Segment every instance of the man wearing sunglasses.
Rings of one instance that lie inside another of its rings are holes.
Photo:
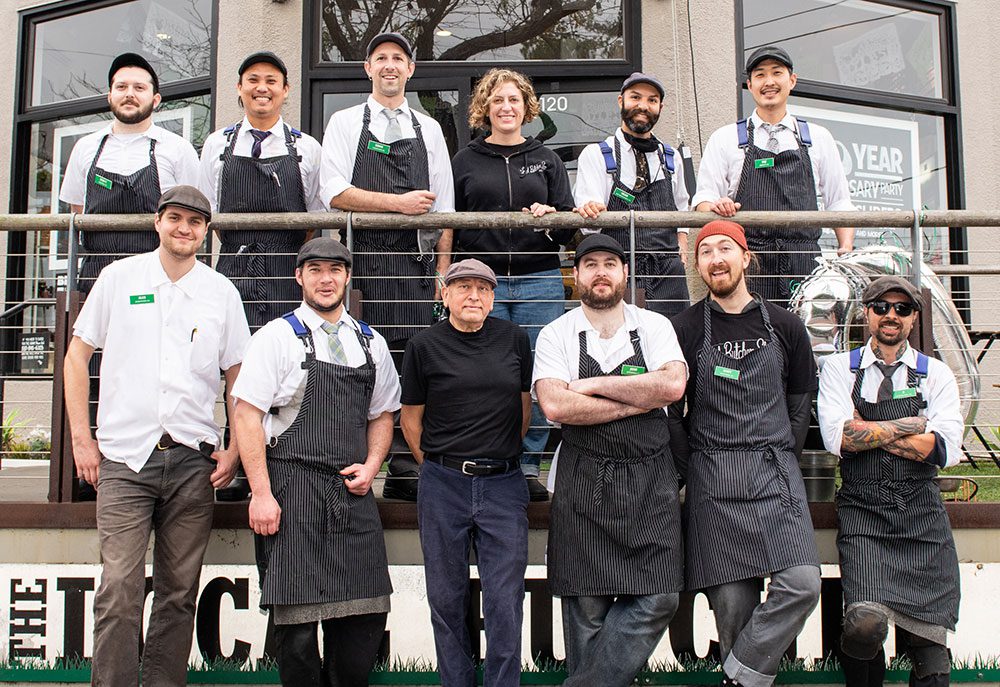
[[[958,463],[964,426],[955,376],[945,364],[916,350],[906,341],[919,318],[922,302],[918,289],[901,277],[889,276],[876,279],[862,295],[870,338],[862,348],[828,357],[821,370],[818,406],[821,431],[827,449],[840,457],[843,483],[837,497],[839,529],[838,541],[845,605],[840,657],[848,687],[881,686],[886,668],[883,647],[890,623],[895,624],[897,644],[912,660],[911,686],[938,687],[950,684],[950,655],[945,645],[948,630],[955,630],[960,596],[958,561],[949,522],[934,480],[940,468]]]

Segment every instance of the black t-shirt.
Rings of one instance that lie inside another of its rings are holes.
[[[407,345],[403,362],[401,403],[405,405],[424,405],[421,449],[426,453],[472,458],[512,459],[521,454],[522,393],[530,390],[533,360],[528,336],[517,324],[489,316],[480,331],[469,333],[457,330],[446,320],[429,327],[412,338]]]

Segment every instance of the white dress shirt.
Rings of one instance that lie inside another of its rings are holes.
[[[352,181],[357,150],[363,126],[364,103],[333,113],[324,132],[320,181],[322,197],[326,203],[353,186]],[[451,161],[439,122],[422,113],[412,110],[404,99],[398,119],[403,138],[415,138],[415,133],[411,118],[411,112],[416,115],[422,129],[422,137],[427,149],[429,173],[429,190],[437,196],[430,212],[454,212],[454,191]],[[383,140],[390,120],[380,113],[386,109],[370,95],[367,100],[371,116],[369,130],[376,139]]]
[[[735,200],[745,157],[745,150],[739,147],[736,122],[715,130],[704,149],[698,173],[697,191],[691,202],[692,209],[706,201],[713,202],[725,196]],[[851,211],[855,209],[851,200],[850,191],[837,145],[832,135],[825,127],[808,122],[812,145],[808,148],[817,194],[823,200],[820,208],[829,211]],[[799,144],[796,136],[798,125],[793,115],[789,113],[780,122],[785,126],[777,134],[779,152],[798,148]],[[755,109],[750,118],[754,129],[754,142],[757,147],[764,148],[769,135],[760,127],[763,122]]]
[[[301,368],[306,358],[305,347],[287,322],[280,318],[271,321],[254,334],[247,349],[238,379],[231,394],[263,411],[273,408],[281,408],[278,416],[265,412],[264,430],[268,441],[286,430],[299,411],[307,382],[307,371]],[[368,411],[368,419],[373,420],[385,412],[394,412],[400,408],[400,384],[385,339],[373,330],[374,336],[370,341],[370,350],[376,369],[376,380]],[[311,331],[317,360],[331,363],[329,335],[320,328],[327,321],[303,302],[293,313]],[[358,328],[357,322],[343,310],[339,321],[346,323],[338,329],[338,337],[343,347],[349,367],[360,367],[367,361],[357,334]]]
[[[957,384],[953,372],[941,361],[929,356],[928,375],[918,382],[918,389],[928,406],[919,414],[927,418],[926,432],[936,432],[945,440],[948,467],[961,461],[961,449],[964,427]],[[818,410],[820,428],[827,451],[840,456],[844,424],[855,416],[852,398],[855,376],[850,370],[849,353],[838,353],[822,359],[819,383]],[[860,366],[864,375],[861,392],[863,399],[870,402],[877,401],[879,387],[884,377],[880,370],[867,375],[867,371],[878,361],[868,340],[863,351]],[[898,367],[892,377],[894,390],[906,389],[908,380],[907,368],[916,368],[917,351],[909,346],[900,359],[903,364]]]
[[[102,455],[139,473],[163,432],[185,445],[196,450],[203,441],[220,446],[220,429],[215,420],[215,407],[220,387],[220,369],[226,370],[240,363],[250,335],[240,296],[230,281],[199,261],[179,281],[171,282],[162,268],[158,250],[118,260],[101,272],[75,323],[73,334],[94,348],[103,348],[96,438]]]
[[[308,212],[325,212],[328,205],[321,195],[319,177],[322,149],[318,141],[303,132],[301,137],[293,138],[297,150],[302,159],[298,162],[302,181],[306,207]],[[200,189],[210,201],[213,211],[217,211],[219,199],[219,182],[224,162],[220,158],[229,142],[223,128],[209,135],[203,146],[200,167]],[[288,155],[288,150],[285,144],[284,121],[280,116],[277,122],[270,130],[271,135],[264,139],[261,145],[261,159]],[[250,157],[254,140],[250,132],[253,127],[245,116],[237,136],[233,152],[235,156]]]
[[[155,156],[161,193],[178,185],[198,186],[199,170],[197,153],[189,142],[180,136],[154,124],[142,133],[112,134],[112,122],[104,127],[81,138],[74,146],[61,183],[59,197],[61,201],[71,205],[85,205],[88,182],[87,176],[101,142],[105,135],[109,135],[97,165],[110,172],[127,176],[149,165],[150,139],[156,140]]]
[[[607,172],[604,156],[598,144],[590,144],[584,148],[577,162],[577,171],[574,189],[574,202],[579,207],[591,201],[607,205],[611,196],[614,184],[612,175]],[[619,169],[621,183],[630,188],[634,188],[636,177],[635,155],[631,145],[625,139],[622,131],[619,127],[614,135],[604,140],[614,151],[614,139],[620,140],[621,159],[617,161]],[[672,181],[672,189],[675,203],[678,210],[685,211],[689,209],[689,197],[683,177],[683,160],[679,151],[674,150],[674,171]],[[660,161],[659,151],[645,153],[649,170],[651,183],[665,178],[666,171]],[[678,228],[678,232],[687,233],[687,228]]]

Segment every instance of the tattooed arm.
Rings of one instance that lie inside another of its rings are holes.
[[[853,418],[844,424],[841,447],[842,451],[857,452],[880,447],[892,453],[911,460],[923,461],[932,452],[934,445],[934,435],[925,432],[927,420],[923,417],[907,417],[889,421],[864,421],[856,411]]]
[[[934,453],[936,438],[933,433],[927,432],[903,437],[883,445],[884,449],[898,456],[919,462],[925,462]]]

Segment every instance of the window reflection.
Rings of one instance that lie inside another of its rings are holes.
[[[449,154],[454,155],[458,148],[458,125],[464,125],[464,113],[458,113],[459,96],[457,91],[449,90],[418,89],[406,92],[408,107],[434,118],[441,126]],[[364,91],[363,93],[327,93],[323,95],[323,112],[322,127],[324,128],[333,113],[365,102],[370,94]]]

